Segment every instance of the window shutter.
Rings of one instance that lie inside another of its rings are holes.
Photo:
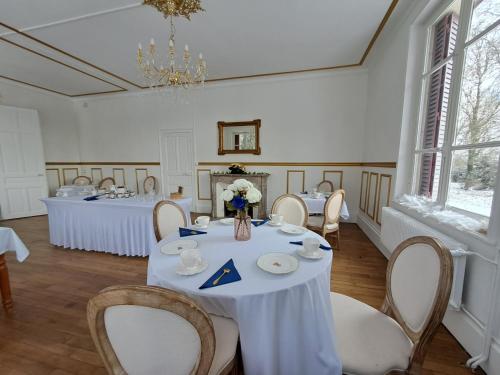
[[[445,131],[444,125],[446,120],[451,82],[452,63],[450,62],[432,74],[430,78],[428,99],[424,130],[422,136],[422,148],[427,149],[434,148],[443,143]],[[432,66],[437,65],[445,59],[453,52],[456,42],[458,27],[458,15],[451,13],[442,18],[434,27],[434,35],[432,55]],[[436,153],[427,153],[422,155],[421,166],[419,194],[431,197],[434,191],[436,191],[439,177],[441,158],[437,158]]]

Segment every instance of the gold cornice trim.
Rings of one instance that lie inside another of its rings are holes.
[[[364,166],[369,167],[392,168],[396,168],[396,162],[250,162],[240,161],[239,163],[243,164],[247,166],[336,166],[353,167]],[[229,166],[235,162],[198,162],[198,166],[206,166],[210,165],[215,166]]]
[[[366,59],[370,51],[371,50],[382,31],[388,21],[396,6],[399,0],[393,0],[385,14],[382,20],[369,43],[358,65],[362,65]]]
[[[131,85],[138,88],[142,88],[141,86],[120,76],[89,62],[77,56],[67,52],[57,47],[28,34],[12,26],[8,25],[3,22],[0,22],[0,26],[8,29],[16,33],[34,41],[42,45],[58,52],[73,59],[104,73],[118,79]]]
[[[87,162],[83,161],[85,162],[47,162],[44,164],[49,165],[160,165],[160,162],[106,162],[101,161],[97,162]]]

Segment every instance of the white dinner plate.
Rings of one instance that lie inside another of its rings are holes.
[[[184,250],[197,248],[198,243],[194,240],[186,239],[181,239],[179,240],[173,241],[168,243],[164,245],[160,248],[161,253],[162,253],[166,255],[177,255],[179,254]]]
[[[290,224],[286,224],[281,227],[280,230],[287,234],[298,235],[306,233],[308,231],[306,228],[299,226]]]
[[[220,223],[226,225],[233,225],[234,223],[234,218],[224,218],[219,220]]]
[[[287,274],[295,271],[298,267],[299,263],[297,258],[285,253],[269,253],[263,255],[259,257],[257,261],[257,265],[263,270],[270,273],[277,274]]]
[[[299,255],[304,258],[314,260],[318,260],[323,258],[324,256],[324,251],[320,249],[317,250],[311,253],[310,252],[306,252],[304,248],[302,247],[297,250],[298,255]]]
[[[203,272],[208,266],[208,262],[206,259],[202,259],[201,264],[195,267],[185,267],[180,261],[176,268],[175,272],[180,275],[187,276],[194,275]]]

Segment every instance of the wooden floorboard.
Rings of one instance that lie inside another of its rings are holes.
[[[24,375],[105,374],[101,361],[95,350],[88,330],[86,318],[86,304],[89,298],[105,287],[118,284],[146,284],[147,259],[123,257],[107,254],[58,248],[49,244],[47,218],[42,216],[32,218],[0,222],[0,226],[12,226],[30,250],[31,255],[24,263],[18,264],[13,254],[7,255],[15,310],[9,315],[0,309],[0,375]],[[342,236],[341,251],[335,251],[331,285],[334,291],[349,295],[378,308],[384,298],[386,260],[355,224],[342,224],[341,229]],[[467,354],[445,328],[441,327],[432,343],[424,365],[424,374],[439,374],[454,375],[471,373],[463,365],[468,358]]]

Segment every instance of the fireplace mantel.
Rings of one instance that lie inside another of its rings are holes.
[[[211,179],[212,203],[212,217],[217,218],[224,217],[224,203],[221,198],[221,194],[223,189],[237,179],[245,179],[253,183],[255,187],[261,191],[262,195],[262,199],[257,209],[257,215],[254,210],[254,217],[263,219],[266,217],[267,207],[267,179],[270,175],[267,173],[231,174],[225,173],[213,173],[210,175]]]

